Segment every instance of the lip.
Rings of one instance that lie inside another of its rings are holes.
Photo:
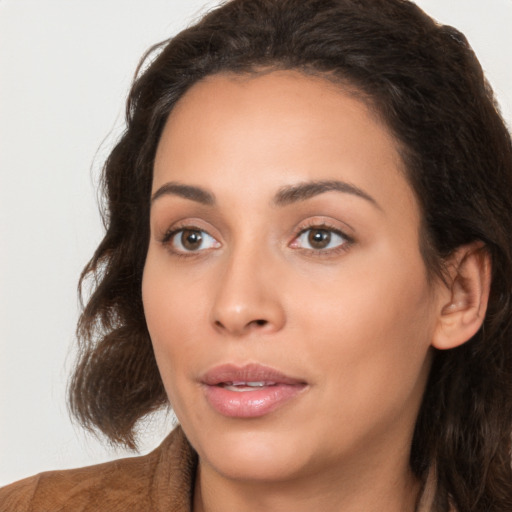
[[[238,418],[255,418],[263,416],[281,407],[298,395],[307,387],[307,383],[303,380],[291,377],[273,368],[258,364],[251,364],[240,366],[229,364],[215,367],[205,373],[200,379],[206,399],[211,407],[223,416]],[[245,386],[240,383],[261,383],[255,387]],[[238,392],[234,388],[240,389]]]

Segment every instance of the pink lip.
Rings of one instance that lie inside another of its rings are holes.
[[[256,364],[251,364],[240,367],[228,364],[216,367],[204,374],[200,380],[203,386],[207,401],[216,411],[227,417],[246,418],[254,418],[263,416],[277,409],[293,398],[306,388],[307,384],[303,381],[286,375],[272,368]],[[226,387],[236,383],[247,383],[245,382],[264,383],[261,387],[240,386],[236,389],[246,389],[243,391],[235,391]]]

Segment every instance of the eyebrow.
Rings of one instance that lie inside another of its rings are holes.
[[[194,201],[206,205],[211,205],[215,204],[215,198],[213,194],[200,187],[190,185],[186,185],[174,182],[168,182],[159,188],[151,197],[151,203],[153,203],[159,198],[166,195],[171,195],[180,197]]]
[[[324,180],[320,181],[311,181],[295,185],[282,187],[277,193],[274,198],[274,204],[278,206],[285,206],[297,202],[303,201],[326,192],[335,191],[354,195],[366,200],[371,203],[380,210],[382,209],[375,199],[363,190],[354,185],[338,180]]]
[[[337,180],[323,180],[319,181],[311,181],[283,187],[279,189],[274,197],[273,202],[276,206],[284,206],[303,201],[318,195],[331,191],[335,191],[354,195],[366,200],[381,210],[380,206],[374,198],[358,187],[349,183]],[[168,182],[159,188],[151,197],[151,204],[159,198],[166,195],[171,195],[180,197],[206,205],[211,206],[215,204],[216,200],[214,195],[205,189],[197,186],[187,185],[174,182]]]

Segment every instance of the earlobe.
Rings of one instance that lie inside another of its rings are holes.
[[[454,348],[464,343],[477,333],[483,322],[486,313],[491,281],[491,261],[489,253],[481,242],[477,242],[458,248],[449,260],[446,283],[440,283],[441,287],[445,287],[439,295],[440,301],[438,323],[432,341],[432,347],[443,350]]]

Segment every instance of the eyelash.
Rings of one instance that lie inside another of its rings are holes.
[[[329,233],[334,234],[345,240],[337,246],[329,249],[316,249],[312,248],[296,247],[296,249],[304,252],[322,257],[326,257],[338,254],[347,251],[354,242],[354,239],[339,229],[326,223],[311,222],[311,223],[301,227],[294,236],[292,242],[288,245],[290,246],[304,234],[311,230],[325,231]],[[185,258],[196,257],[209,250],[207,249],[192,251],[183,251],[177,250],[172,247],[172,242],[177,235],[187,230],[203,233],[215,240],[217,240],[205,230],[196,226],[186,225],[173,227],[165,233],[161,240],[162,245],[166,246],[173,256]]]

